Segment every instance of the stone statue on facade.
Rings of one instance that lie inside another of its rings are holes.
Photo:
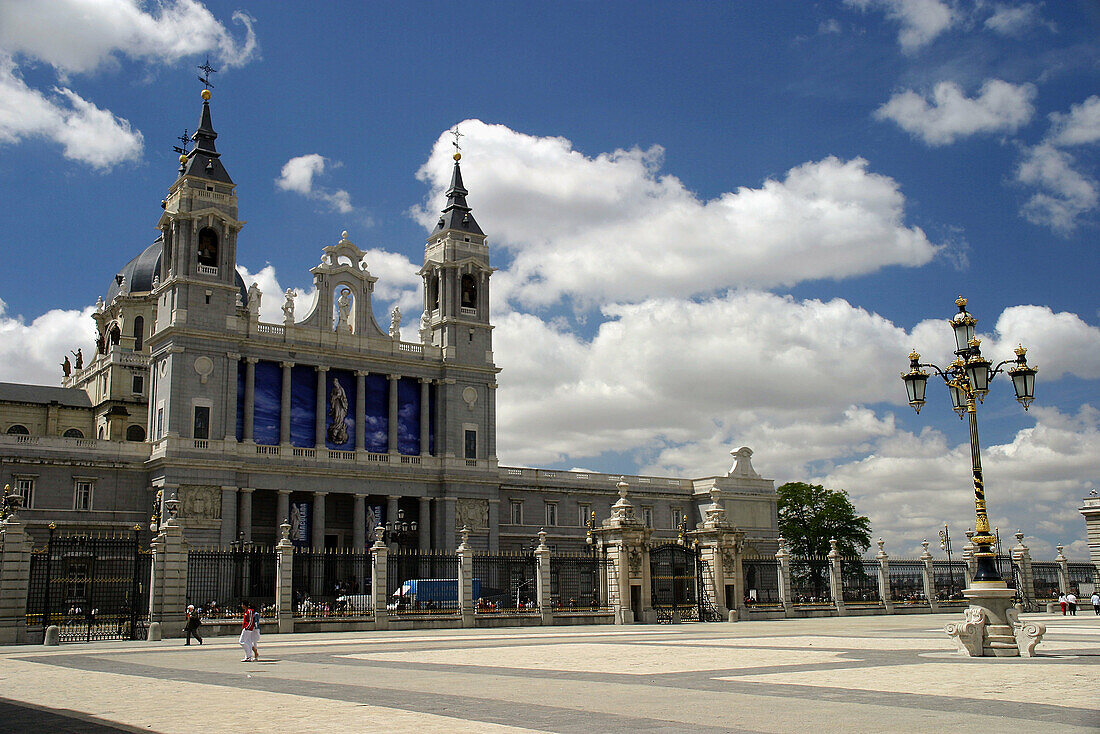
[[[82,350],[83,349],[79,348],[72,353],[75,358],[75,369],[78,370],[83,369],[83,359]]]
[[[293,289],[288,288],[285,292],[285,301],[282,307],[284,325],[289,326],[293,325],[294,321],[294,313],[296,293]]]
[[[420,321],[419,335],[422,344],[426,346],[430,345],[432,337],[431,333],[429,312],[426,309],[422,314]]]
[[[351,306],[350,289],[346,287],[341,289],[339,297],[337,301],[337,321],[335,327],[336,331],[340,331],[351,332],[350,316]]]
[[[346,419],[348,411],[348,398],[338,379],[334,377],[332,389],[329,396],[329,414],[332,420],[327,433],[328,442],[337,445],[342,445],[348,442],[348,433],[346,423]]]
[[[105,304],[103,300],[102,296],[98,296],[96,304],[96,313],[100,313],[104,310]]]
[[[391,314],[391,323],[389,331],[390,338],[396,341],[400,341],[400,330],[402,315],[399,307],[395,307]]]
[[[247,293],[247,306],[249,311],[253,316],[258,314],[262,297],[262,293],[258,287],[257,283],[253,282],[249,287]]]
[[[68,355],[66,355],[61,365],[63,372],[64,377],[66,378],[70,377],[71,373],[71,364]]]

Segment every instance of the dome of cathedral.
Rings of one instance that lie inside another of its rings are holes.
[[[151,245],[125,265],[110,284],[105,301],[109,304],[117,296],[151,291],[154,277],[159,273],[163,251],[163,237],[158,237]],[[240,293],[242,303],[247,305],[247,291],[239,272],[234,272],[234,279]]]

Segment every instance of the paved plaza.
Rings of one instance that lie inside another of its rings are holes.
[[[185,648],[179,640],[150,643],[119,642],[55,647],[11,647],[0,650],[0,732],[304,732],[800,732],[1087,731],[1100,731],[1100,619],[1090,610],[1075,617],[1028,615],[1048,625],[1047,639],[1034,659],[971,659],[953,652],[941,627],[957,615],[887,616],[664,626],[522,628],[265,636],[259,663],[243,663],[234,638],[208,638],[205,645]]]

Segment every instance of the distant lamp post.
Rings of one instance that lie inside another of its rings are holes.
[[[984,584],[1003,584],[996,567],[993,549],[996,539],[991,533],[987,512],[980,456],[977,421],[977,405],[983,401],[993,378],[1004,370],[1011,376],[1017,399],[1026,410],[1034,399],[1034,380],[1037,370],[1026,363],[1026,348],[1020,346],[1015,349],[1016,359],[1002,361],[995,366],[980,353],[980,341],[975,335],[976,319],[966,309],[967,299],[960,297],[955,301],[959,311],[949,322],[953,330],[956,342],[955,359],[948,368],[942,369],[934,364],[920,362],[921,355],[914,350],[910,355],[910,370],[901,375],[906,387],[910,405],[919,413],[925,402],[925,392],[929,374],[924,368],[928,368],[942,378],[949,391],[953,408],[961,419],[965,413],[969,418],[970,439],[976,515],[974,541],[978,546],[975,555],[978,567],[973,581]]]
[[[0,522],[6,521],[10,518],[14,517],[15,513],[22,507],[22,497],[20,494],[11,492],[10,485],[5,485],[3,489],[3,496],[0,500]]]
[[[949,584],[948,599],[953,598],[954,594],[954,571],[952,561],[952,545],[948,523],[945,522],[942,530],[939,531],[939,535],[941,548],[946,552],[948,562]]]
[[[418,526],[418,522],[414,520],[410,521],[405,521],[405,509],[399,509],[397,513],[397,518],[386,523],[385,528],[387,536],[390,542],[395,544],[400,548],[410,547],[419,543],[417,534]]]

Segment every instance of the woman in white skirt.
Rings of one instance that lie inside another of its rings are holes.
[[[259,616],[249,602],[242,602],[241,606],[242,612],[242,631],[239,642],[244,651],[245,656],[241,662],[258,661],[258,643],[260,638],[259,625]]]

